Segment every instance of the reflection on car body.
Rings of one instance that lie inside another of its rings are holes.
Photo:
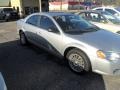
[[[120,20],[118,19],[114,16],[107,12],[99,11],[83,11],[79,13],[80,16],[89,21],[97,26],[106,30],[108,30],[115,33],[120,33]]]

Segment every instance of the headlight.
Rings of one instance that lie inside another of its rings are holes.
[[[110,60],[114,61],[112,60],[119,60],[120,58],[120,54],[119,53],[111,52],[104,52],[100,50],[98,50],[97,53],[98,58]]]

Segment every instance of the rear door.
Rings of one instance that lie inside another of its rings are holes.
[[[23,27],[23,28],[25,31],[25,33],[28,39],[33,42],[36,43],[37,39],[36,41],[36,34],[37,36],[36,30],[39,29],[38,26],[38,20],[40,19],[39,15],[34,15],[30,17],[26,20],[26,21]]]

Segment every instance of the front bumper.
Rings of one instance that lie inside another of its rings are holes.
[[[101,74],[108,75],[114,75],[115,76],[120,75],[120,60],[118,61],[112,61],[104,59],[98,59],[98,57],[95,61],[93,71]]]

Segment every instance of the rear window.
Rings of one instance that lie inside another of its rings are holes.
[[[10,12],[14,10],[11,8],[4,8],[4,10],[3,8],[4,12]]]

